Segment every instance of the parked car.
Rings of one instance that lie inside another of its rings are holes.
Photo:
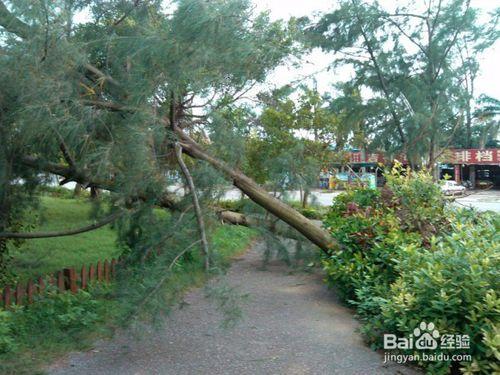
[[[455,181],[449,180],[445,180],[441,186],[441,189],[444,194],[447,195],[465,194],[466,189],[464,186],[460,185]]]

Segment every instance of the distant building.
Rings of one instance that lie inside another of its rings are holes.
[[[448,178],[454,179],[458,183],[466,182],[470,188],[500,188],[500,148],[491,149],[449,149],[444,151],[440,158],[439,170],[441,179]],[[334,164],[332,171],[322,171],[319,180],[320,188],[336,188],[335,184],[344,184],[362,176],[374,175],[379,186],[383,183],[382,172],[380,165],[391,165],[396,159],[404,165],[408,164],[405,155],[389,158],[382,153],[365,153],[356,149],[345,152],[345,160],[341,163]]]
[[[491,187],[496,188],[500,188],[500,149],[451,149],[446,151],[441,158],[443,162],[440,166],[440,177],[443,178],[447,175],[454,179],[458,184],[464,181],[468,181],[472,188],[486,188]]]

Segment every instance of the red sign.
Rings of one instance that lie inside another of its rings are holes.
[[[451,160],[448,161],[453,164],[500,164],[500,149],[453,149],[449,151]]]
[[[500,149],[449,149],[444,152],[441,158],[443,162],[451,164],[465,164],[470,165],[474,164],[493,165],[500,165]],[[403,154],[396,155],[392,160],[385,159],[383,153],[374,153],[366,154],[364,159],[361,152],[349,152],[349,162],[353,164],[366,163],[390,163],[394,160],[397,160],[403,164],[407,164],[406,156]]]
[[[349,159],[350,163],[375,163],[373,164],[380,163],[384,163],[384,158],[383,154],[379,153],[374,153],[366,154],[364,159],[361,152],[352,152],[350,153],[349,154]]]

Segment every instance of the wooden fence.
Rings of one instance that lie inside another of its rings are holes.
[[[35,295],[42,295],[46,290],[47,285],[51,285],[57,288],[58,292],[65,292],[69,291],[75,293],[80,289],[87,289],[89,284],[97,282],[100,283],[108,283],[116,274],[117,259],[112,259],[111,261],[105,260],[104,262],[98,261],[96,265],[92,264],[87,268],[84,264],[78,273],[75,268],[66,268],[44,277],[39,277],[35,282],[31,279],[24,283],[20,281],[15,287],[7,286],[4,287],[0,296],[0,307],[9,308],[12,304],[21,305],[33,303]]]

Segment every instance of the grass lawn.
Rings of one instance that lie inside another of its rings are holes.
[[[11,251],[13,272],[23,280],[56,271],[66,267],[79,267],[95,263],[99,260],[109,259],[119,256],[120,250],[116,244],[116,234],[109,224],[96,230],[71,236],[65,237],[26,240],[21,248]],[[92,205],[86,198],[70,199],[42,196],[40,210],[31,214],[34,219],[38,214],[38,224],[31,230],[43,232],[81,227],[92,223],[89,219]],[[256,231],[245,227],[235,226],[219,226],[213,230],[211,236],[213,253],[222,260],[244,250],[256,235]]]
[[[43,301],[7,312],[0,308],[0,370],[0,374],[24,374],[43,373],[40,369],[66,352],[74,350],[88,350],[97,338],[110,337],[129,311],[121,306],[129,306],[135,302],[114,292],[115,284],[111,284],[102,291],[98,288],[90,292],[91,303],[96,303],[91,323],[83,324],[84,319],[69,330],[60,324],[60,316],[70,317],[78,313],[87,318],[86,308],[79,305],[82,295],[59,295],[60,298],[46,297]],[[119,250],[116,246],[116,235],[110,227],[106,226],[97,230],[74,236],[26,241],[20,250],[13,254],[15,271],[24,279],[34,275],[45,274],[66,266],[76,266],[119,255]],[[79,227],[87,224],[91,205],[86,199],[66,199],[43,196],[41,212],[32,213],[33,217],[40,214],[40,223],[32,230],[41,231],[48,231]],[[258,230],[237,226],[217,225],[209,231],[212,252],[219,265],[225,266],[230,263],[230,259],[244,252],[258,235]],[[176,303],[186,290],[203,285],[209,276],[204,271],[201,257],[195,257],[195,261],[174,271],[159,293],[163,294],[163,301],[167,307]],[[13,349],[5,351],[1,346],[10,339],[14,344]],[[45,303],[49,310],[40,306]],[[9,324],[17,328],[12,331]],[[129,287],[135,287],[133,281]],[[138,289],[145,293],[138,284]]]
[[[26,240],[21,248],[12,251],[13,261],[13,270],[20,279],[25,279],[42,275],[70,266],[78,267],[84,264],[89,264],[98,260],[110,259],[119,255],[120,250],[116,245],[116,234],[110,226],[110,224],[96,230],[71,236],[51,238]],[[32,212],[31,215],[34,219],[38,214],[38,223],[33,230],[42,232],[67,229],[78,228],[93,223],[89,219],[92,206],[90,202],[85,199],[67,199],[45,196],[41,197],[41,209],[37,212]]]

